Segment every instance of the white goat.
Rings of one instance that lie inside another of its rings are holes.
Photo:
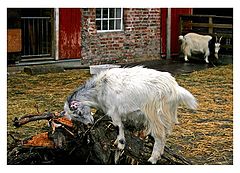
[[[124,149],[125,145],[124,129],[122,121],[123,118],[132,119],[136,122],[142,120],[145,125],[147,134],[151,134],[155,141],[152,154],[148,161],[154,164],[160,159],[163,153],[167,135],[171,134],[172,128],[174,124],[178,123],[177,116],[177,108],[180,103],[182,103],[193,109],[197,108],[197,104],[196,100],[190,92],[178,85],[174,78],[167,72],[162,72],[137,66],[138,67],[126,68],[115,68],[104,71],[92,78],[70,95],[65,103],[64,109],[68,118],[78,120],[84,122],[85,124],[89,123],[93,123],[93,119],[90,113],[90,107],[100,109],[109,116],[111,117],[113,124],[119,127],[119,133],[115,142],[119,149]],[[139,117],[144,117],[143,120]]]
[[[218,40],[216,36],[213,40],[213,37],[209,35],[202,35],[194,33],[189,33],[184,36],[180,35],[178,39],[182,42],[181,47],[181,51],[183,52],[185,61],[188,61],[188,56],[191,56],[192,52],[193,54],[197,54],[201,53],[204,54],[205,62],[208,63],[209,63],[208,58],[211,53],[214,53],[215,56],[218,60],[218,54],[220,47],[220,42],[222,38],[221,36],[218,42]]]

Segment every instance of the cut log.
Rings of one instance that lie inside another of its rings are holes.
[[[99,111],[97,111],[94,117],[95,121],[94,125],[89,128],[79,122],[72,122],[64,118],[60,118],[52,114],[43,114],[43,116],[38,115],[36,119],[40,117],[47,119],[50,125],[49,131],[32,137],[21,142],[21,145],[19,145],[12,150],[8,152],[8,164],[149,164],[147,161],[151,154],[153,143],[153,139],[149,137],[146,139],[141,138],[135,134],[140,134],[126,122],[125,127],[126,146],[123,151],[119,151],[115,145],[113,144],[117,135],[117,130],[111,123],[111,119]],[[159,164],[190,164],[192,163],[183,157],[178,155],[166,147],[161,160],[156,163]],[[24,123],[20,123],[22,120],[18,118],[18,127],[27,122],[26,116],[21,119],[25,119]],[[30,120],[35,116],[30,116]],[[52,116],[45,116],[50,115]]]
[[[46,74],[47,73],[57,73],[64,72],[64,68],[60,66],[50,65],[45,66],[40,65],[38,66],[25,67],[24,69],[24,72],[30,75]]]

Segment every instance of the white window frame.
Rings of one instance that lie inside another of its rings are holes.
[[[118,8],[113,8],[115,9],[114,14],[114,18],[109,18],[110,14],[109,13],[110,9],[109,11],[110,8],[106,8],[108,9],[108,14],[107,18],[103,18],[103,9],[106,9],[104,8],[100,8],[101,10],[101,18],[97,18],[96,16],[96,22],[100,20],[101,22],[101,30],[96,29],[98,30],[97,31],[98,33],[105,32],[112,32],[119,31],[123,31],[123,8],[119,8],[121,9],[121,14],[120,18],[117,18],[116,15],[116,9]],[[101,21],[106,20],[108,21],[108,26],[107,30],[102,30],[103,26],[103,22]],[[114,27],[114,29],[109,29],[109,21],[111,20],[115,20]],[[116,27],[116,20],[121,20],[120,25],[120,29],[115,29]]]

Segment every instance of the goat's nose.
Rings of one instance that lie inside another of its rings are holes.
[[[90,120],[90,122],[93,126],[94,122],[94,119],[91,115]]]
[[[89,125],[93,125],[94,123],[94,121],[91,121],[87,124]]]
[[[62,117],[65,116],[66,112],[65,111],[61,111],[59,115],[60,116]]]

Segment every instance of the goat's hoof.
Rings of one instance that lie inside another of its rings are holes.
[[[149,162],[152,164],[156,164],[158,159],[154,158],[155,157],[151,157],[148,159],[148,163]]]
[[[124,151],[116,150],[115,153],[114,160],[115,164],[118,164],[119,160],[119,158],[123,155]]]
[[[119,160],[121,152],[119,151],[115,151],[114,161],[116,165],[117,164]]]
[[[125,143],[126,143],[124,139],[119,139],[121,140],[117,139],[116,139],[114,143],[115,146],[116,144],[119,150],[123,150],[125,147]]]

